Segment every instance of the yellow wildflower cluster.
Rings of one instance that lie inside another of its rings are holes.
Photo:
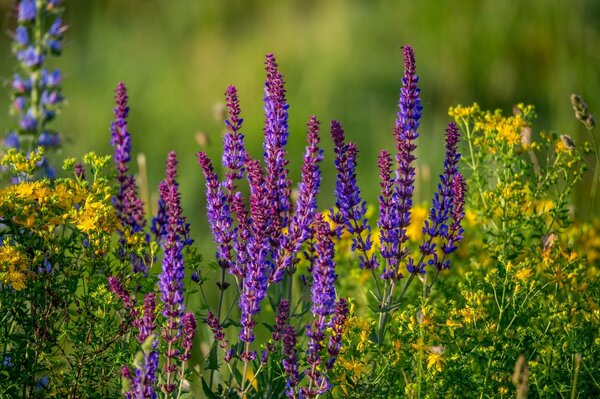
[[[534,108],[530,105],[518,104],[514,109],[514,114],[510,116],[504,116],[500,110],[492,111],[482,111],[477,103],[470,106],[459,106],[449,108],[449,115],[454,118],[456,122],[470,139],[472,135],[474,144],[484,146],[489,152],[496,152],[498,145],[507,144],[510,148],[522,143],[525,148],[529,148],[530,144],[525,129],[530,127],[530,122],[535,116]]]
[[[40,162],[42,161],[44,152],[42,147],[40,147],[26,156],[25,154],[14,149],[9,149],[0,160],[0,165],[9,168],[9,170],[17,176],[22,177],[32,176],[39,167]]]
[[[40,239],[35,242],[43,242],[46,249],[58,250],[60,237],[68,236],[68,230],[84,233],[91,249],[98,256],[107,252],[110,244],[110,234],[115,231],[118,225],[111,201],[113,191],[106,180],[99,178],[91,182],[75,178],[66,178],[53,180],[44,179],[35,181],[24,181],[0,189],[0,215],[5,226],[3,233],[4,244],[1,248],[1,265],[0,270],[2,282],[10,284],[14,289],[25,289],[27,279],[33,276],[31,272],[39,267],[45,257],[37,256],[30,260],[16,248],[19,246],[28,246],[27,240]],[[35,173],[35,165],[28,163],[29,159],[16,151],[10,151],[0,160],[3,165],[10,165],[22,175]],[[33,152],[29,157],[36,158]],[[26,228],[27,234],[22,233]]]
[[[17,247],[7,243],[3,243],[0,247],[0,283],[3,285],[7,284],[17,291],[24,289],[26,285],[26,281],[30,272],[26,269],[28,269],[29,260],[26,254],[24,253]]]

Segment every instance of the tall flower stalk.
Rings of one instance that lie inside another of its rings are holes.
[[[393,132],[396,142],[396,167],[394,171],[392,154],[385,150],[380,153],[378,162],[381,192],[378,199],[380,207],[378,226],[380,230],[380,254],[384,262],[381,274],[383,289],[374,274],[379,304],[379,318],[377,330],[377,342],[381,344],[384,340],[386,323],[390,312],[398,308],[408,288],[416,275],[424,274],[426,265],[435,266],[436,274],[432,282],[424,291],[428,293],[440,272],[449,267],[448,255],[455,251],[462,237],[461,221],[464,215],[463,209],[465,185],[457,167],[460,156],[457,149],[460,133],[456,125],[450,124],[446,132],[446,156],[438,190],[434,197],[429,217],[423,228],[425,239],[419,247],[421,256],[414,258],[410,255],[407,245],[407,229],[409,225],[415,179],[414,154],[422,110],[416,70],[414,52],[411,46],[403,46],[404,73],[397,117]],[[370,238],[370,228],[364,216],[366,209],[356,185],[356,148],[351,144],[345,144],[343,130],[335,121],[332,125],[332,133],[336,154],[335,164],[338,174],[335,192],[337,213],[332,218],[352,235],[352,249],[359,253],[362,268],[375,269],[378,265],[376,255],[369,255],[372,245]],[[404,277],[404,269],[400,266],[405,266],[408,276],[398,296],[395,288]],[[437,241],[441,241],[441,257],[438,253]]]
[[[122,375],[125,382],[124,395],[129,398],[156,398],[157,392],[162,391],[165,398],[181,394],[186,373],[186,365],[191,356],[192,343],[197,327],[196,319],[193,313],[186,312],[184,301],[184,270],[183,249],[189,242],[189,227],[182,213],[180,201],[179,185],[176,179],[177,173],[177,161],[175,153],[170,152],[167,159],[165,180],[160,184],[161,201],[164,206],[164,233],[157,236],[163,249],[162,270],[159,276],[158,285],[159,296],[152,292],[146,295],[142,312],[136,308],[135,297],[131,296],[119,279],[112,277],[108,279],[111,290],[122,300],[125,308],[133,319],[132,325],[139,330],[135,337],[141,345],[141,350],[136,357],[134,374],[127,368],[123,369]],[[162,385],[157,387],[159,371],[158,366],[160,357],[163,357]],[[156,303],[157,296],[161,300],[160,308]],[[162,309],[159,318],[156,312],[158,308]]]
[[[121,224],[120,237],[121,250],[120,255],[124,261],[128,251],[132,252],[128,242],[128,237],[137,234],[143,235],[147,243],[150,237],[144,232],[146,223],[144,205],[138,194],[135,176],[129,172],[129,163],[131,159],[131,139],[127,124],[127,119],[129,112],[127,91],[125,84],[121,82],[117,86],[115,93],[114,121],[111,126],[111,144],[114,149],[114,160],[118,184],[118,191],[113,200],[117,216]],[[129,257],[132,262],[132,272],[148,274],[148,261],[145,256],[140,256],[135,253],[130,253]]]
[[[60,111],[64,100],[61,87],[62,77],[59,68],[51,71],[46,67],[47,60],[52,56],[61,55],[63,35],[67,28],[62,19],[63,10],[60,1],[42,0],[21,0],[18,5],[18,24],[13,34],[13,52],[17,59],[19,67],[12,80],[13,93],[10,111],[18,120],[17,127],[4,138],[4,147],[22,149],[27,154],[39,146],[49,149],[58,148],[63,140],[58,132],[50,128],[49,124]],[[41,162],[44,175],[51,178],[56,174],[45,156]]]

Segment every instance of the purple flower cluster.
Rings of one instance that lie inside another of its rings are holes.
[[[373,245],[371,237],[371,229],[365,217],[366,211],[366,202],[361,199],[356,176],[356,160],[358,151],[354,143],[345,143],[345,133],[340,123],[334,120],[331,124],[331,133],[334,144],[334,149],[336,156],[334,161],[337,172],[337,178],[335,192],[337,213],[333,214],[332,218],[341,228],[345,228],[352,236],[352,250],[360,253],[360,267],[371,270],[376,269],[379,265],[378,259],[368,254]]]
[[[414,189],[415,171],[413,164],[415,160],[414,151],[416,147],[414,142],[418,137],[417,130],[419,126],[422,108],[419,95],[421,90],[417,87],[418,79],[416,72],[413,47],[406,45],[403,49],[403,55],[405,71],[402,80],[402,86],[399,104],[399,109],[394,129],[397,150],[396,159],[398,165],[392,185],[394,190],[389,196],[385,207],[382,206],[379,221],[381,230],[380,235],[382,246],[381,254],[386,261],[386,266],[381,274],[384,279],[396,279],[404,277],[399,268],[400,263],[407,257],[408,251],[405,244],[408,239],[406,232],[410,222],[410,214],[412,207],[412,198]],[[383,184],[389,184],[390,177],[380,164],[380,176]]]
[[[289,398],[296,398],[296,388],[299,379],[298,362],[296,347],[297,342],[296,338],[296,334],[292,326],[288,325],[284,330],[282,335],[283,347],[283,355],[284,355],[282,363],[286,376],[286,396]]]
[[[265,133],[263,146],[266,171],[265,183],[266,183],[269,208],[269,221],[268,230],[273,252],[278,248],[282,228],[287,225],[287,220],[291,206],[290,196],[291,192],[287,166],[286,152],[285,148],[288,141],[288,104],[286,103],[284,83],[283,77],[278,69],[278,65],[273,54],[267,54],[265,64],[267,78],[265,85],[264,109],[265,113]]]
[[[217,319],[211,311],[209,311],[205,319],[205,322],[211,331],[215,340],[218,344],[223,349],[227,348],[228,344],[227,340],[225,340],[225,335],[223,331],[223,327],[222,327]]]
[[[228,118],[225,122],[227,130],[224,138],[222,162],[225,169],[225,180],[220,181],[208,156],[204,153],[196,154],[206,179],[208,217],[213,237],[217,245],[217,260],[221,267],[237,278],[240,295],[239,300],[241,329],[240,340],[248,345],[254,340],[255,315],[261,310],[261,303],[266,296],[268,286],[279,282],[292,270],[296,257],[305,241],[310,237],[311,226],[317,209],[316,200],[321,180],[319,166],[322,159],[322,151],[319,147],[319,123],[313,115],[308,124],[307,145],[302,168],[302,179],[298,186],[298,196],[292,217],[291,183],[288,177],[286,149],[288,138],[288,106],[286,102],[284,82],[274,56],[268,53],[265,64],[267,77],[265,85],[265,104],[264,167],[259,160],[249,158],[244,146],[244,137],[241,131],[242,122],[237,91],[233,85],[228,88],[226,94]],[[247,203],[241,192],[237,190],[236,184],[245,174],[250,189]],[[239,356],[248,359],[254,355],[246,350]],[[223,276],[220,287],[226,284]],[[220,315],[216,315],[216,321],[220,323]]]
[[[181,210],[179,188],[176,178],[177,174],[177,161],[175,153],[170,152],[167,159],[166,178],[159,186],[164,215],[156,231],[161,233],[156,236],[163,248],[162,271],[159,277],[158,286],[162,303],[160,336],[155,331],[157,327],[156,296],[152,291],[145,296],[142,315],[137,308],[135,298],[129,294],[121,280],[113,277],[109,277],[110,288],[123,302],[133,319],[133,326],[139,330],[136,337],[142,348],[136,361],[136,368],[133,376],[128,368],[123,369],[123,377],[127,382],[126,397],[137,398],[156,398],[157,370],[160,355],[165,357],[164,368],[165,378],[161,390],[167,393],[173,392],[177,387],[176,381],[183,376],[183,367],[190,357],[197,325],[195,316],[191,313],[185,313],[183,294],[184,265],[182,251],[188,241],[189,229]],[[116,129],[123,125],[119,121],[123,120],[127,110],[123,102],[119,102],[116,113],[122,118],[117,118]],[[126,160],[128,151],[116,151],[117,160]],[[159,337],[166,344],[163,351],[157,351]],[[126,140],[118,142],[120,149],[128,145]]]
[[[317,209],[317,197],[321,180],[319,165],[323,158],[322,151],[318,146],[320,140],[318,135],[319,131],[319,121],[312,115],[308,124],[307,144],[308,143],[304,157],[302,169],[302,179],[298,186],[298,200],[296,204],[295,211],[290,223],[287,235],[282,235],[280,241],[280,246],[275,259],[275,267],[269,277],[269,283],[276,283],[282,280],[285,272],[292,264],[294,257],[299,251],[302,245],[310,236],[310,225],[313,219]]]
[[[386,280],[397,280],[403,277],[400,266],[404,262],[409,273],[424,273],[426,264],[435,265],[439,271],[448,268],[450,262],[445,257],[455,250],[462,237],[461,221],[464,215],[464,181],[457,168],[460,157],[457,147],[460,136],[457,126],[451,123],[446,132],[446,154],[444,167],[428,220],[423,228],[426,239],[420,246],[421,259],[417,261],[410,256],[406,244],[415,181],[414,154],[422,110],[415,65],[414,51],[410,45],[402,48],[405,69],[394,132],[397,152],[396,156],[397,166],[395,172],[392,163],[392,155],[386,150],[381,151],[378,162],[381,192],[378,198],[380,209],[378,223],[381,244],[380,253],[385,262],[381,277]],[[343,131],[338,123],[333,123],[332,132],[336,154],[336,167],[338,171],[335,193],[338,212],[333,219],[344,226],[352,235],[353,243],[352,249],[361,254],[361,266],[372,268],[377,266],[375,257],[369,265],[367,253],[371,248],[369,228],[364,217],[366,204],[360,200],[360,192],[356,186],[355,165],[356,149],[345,143]],[[390,293],[384,292],[381,298],[384,304],[392,300],[395,282],[389,286]],[[436,238],[442,239],[441,248],[444,256],[440,259],[436,249]],[[362,237],[367,230],[364,244]],[[453,222],[448,225],[449,218]]]
[[[215,241],[218,245],[217,256],[217,261],[223,269],[228,269],[231,265],[232,261],[231,254],[233,235],[232,224],[232,220],[226,195],[212,164],[206,153],[201,152],[197,154],[198,162],[201,167],[206,178],[207,212],[208,219],[213,236]]]
[[[121,223],[122,228],[120,232],[121,254],[124,258],[128,247],[126,235],[139,233],[144,231],[146,222],[145,218],[144,205],[138,194],[134,175],[129,173],[129,163],[131,159],[131,138],[127,126],[127,117],[129,112],[127,90],[123,83],[119,83],[116,88],[115,97],[116,105],[114,109],[114,120],[111,126],[111,144],[114,149],[113,157],[117,174],[117,178],[119,185],[117,194],[113,200],[117,216]],[[135,254],[131,254],[132,269],[134,273],[143,273],[147,274],[148,270],[146,259]],[[146,241],[150,240],[147,234]]]
[[[152,220],[151,231],[154,235],[157,243],[160,243],[166,234],[166,228],[168,221],[166,210],[166,203],[159,197],[157,215]],[[167,156],[165,171],[165,181],[170,185],[174,185],[178,184],[176,180],[177,176],[177,168],[178,160],[177,162],[176,152],[170,151]]]
[[[244,142],[244,136],[241,132],[241,127],[244,119],[240,118],[241,111],[239,103],[237,90],[235,86],[230,85],[226,92],[226,99],[228,114],[228,118],[225,122],[227,131],[224,137],[223,142],[224,150],[222,160],[223,166],[228,169],[224,186],[229,196],[233,195],[236,189],[235,182],[243,178],[244,164],[247,158]]]
[[[62,49],[62,41],[66,26],[62,23],[61,11],[54,6],[52,1],[21,0],[18,7],[18,25],[13,35],[13,51],[20,65],[20,72],[15,74],[12,83],[13,93],[11,112],[18,117],[17,129],[9,133],[2,143],[5,147],[21,149],[28,153],[37,145],[49,149],[59,147],[63,141],[58,132],[48,128],[48,123],[54,119],[64,101],[61,88],[62,75],[58,69],[51,72],[44,66],[48,55],[59,55]],[[55,174],[54,170],[44,156],[40,166],[45,176],[52,178]],[[49,27],[43,32],[43,27]]]
[[[464,193],[463,180],[458,171],[457,167],[460,157],[457,148],[460,137],[458,127],[451,122],[446,130],[446,152],[444,166],[444,173],[440,175],[440,182],[438,186],[438,190],[434,195],[429,215],[429,219],[424,222],[423,232],[425,236],[424,242],[419,247],[422,255],[421,260],[415,263],[410,260],[407,268],[410,273],[425,273],[425,264],[437,265],[438,261],[435,239],[439,238],[445,241],[443,245],[446,249],[445,256],[456,249],[457,237],[453,236],[452,243],[448,247],[449,233],[448,221],[451,215],[458,219],[453,228],[456,235],[460,230],[460,222],[462,218],[462,208],[464,201]],[[454,181],[458,175],[459,181],[455,196]],[[449,262],[444,265],[438,265],[439,269],[446,269]],[[454,210],[455,203],[459,207],[457,214]]]

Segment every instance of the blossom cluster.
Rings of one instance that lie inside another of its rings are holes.
[[[60,134],[48,126],[60,110],[64,100],[61,88],[62,76],[59,69],[49,70],[45,65],[49,56],[61,54],[63,35],[67,28],[62,19],[61,0],[24,0],[18,4],[18,24],[13,34],[13,51],[19,63],[19,72],[14,75],[12,82],[13,95],[11,105],[11,112],[18,120],[17,127],[4,138],[4,146],[10,148],[23,148],[27,153],[39,146],[49,149],[59,147],[62,141]],[[40,162],[42,174],[54,178],[55,172],[44,156]]]
[[[383,338],[389,308],[398,305],[416,274],[424,274],[426,265],[434,265],[438,273],[449,267],[448,255],[455,251],[462,237],[461,221],[464,216],[463,210],[465,191],[464,180],[457,167],[460,156],[457,146],[460,138],[458,127],[451,123],[446,131],[446,153],[444,167],[429,215],[423,226],[424,239],[417,256],[411,256],[407,243],[408,238],[407,231],[411,221],[412,200],[415,180],[414,154],[422,110],[416,70],[414,52],[411,46],[404,46],[403,51],[405,71],[402,81],[402,86],[396,123],[393,131],[397,150],[395,157],[386,150],[380,152],[378,164],[381,182],[381,194],[379,198],[380,212],[378,221],[381,258],[385,261],[380,276],[386,282],[382,290],[378,288],[379,310],[381,314],[379,329],[379,341]],[[331,219],[338,225],[338,229],[347,231],[352,237],[352,250],[359,253],[361,267],[373,270],[379,267],[378,259],[371,250],[373,246],[370,227],[365,217],[366,203],[361,200],[356,181],[356,147],[351,143],[345,143],[343,129],[336,121],[332,125],[332,136],[335,144],[337,177],[336,188],[336,208]],[[398,297],[395,293],[396,283],[404,277],[402,265],[410,275]],[[394,171],[392,159],[396,159],[397,166]],[[437,249],[441,240],[441,255]]]
[[[317,211],[317,196],[321,181],[320,164],[323,158],[319,135],[320,123],[314,115],[309,120],[300,181],[297,188],[297,199],[293,201],[286,156],[286,147],[288,140],[288,109],[283,78],[273,54],[267,54],[265,64],[266,75],[264,105],[265,117],[263,162],[250,156],[245,148],[237,89],[233,85],[227,89],[226,100],[228,113],[222,162],[226,178],[221,182],[209,157],[203,151],[196,155],[206,179],[206,187],[208,220],[217,248],[217,262],[222,269],[222,278],[218,285],[222,296],[229,283],[225,280],[228,274],[235,280],[239,290],[240,326],[239,339],[243,345],[241,350],[231,347],[224,338],[223,327],[226,321],[220,310],[215,313],[209,312],[206,321],[219,347],[227,351],[225,357],[227,363],[237,356],[244,364],[242,381],[238,389],[239,393],[247,392],[245,377],[249,363],[257,359],[257,353],[252,344],[256,337],[257,318],[270,285],[291,285],[301,249],[310,240],[315,241],[316,261],[309,277],[313,299],[313,321],[306,333],[310,340],[307,358],[310,365],[306,373],[309,386],[300,388],[300,379],[295,328],[288,324],[290,315],[290,296],[280,299],[271,343],[263,350],[260,361],[265,364],[278,345],[283,345],[284,356],[282,363],[287,375],[287,394],[291,397],[313,397],[330,389],[323,365],[333,366],[339,347],[341,329],[347,308],[340,305],[336,314],[336,300],[333,243],[328,225]],[[338,326],[324,358],[326,330],[332,322]],[[248,197],[238,188],[239,182],[245,176],[249,187]]]

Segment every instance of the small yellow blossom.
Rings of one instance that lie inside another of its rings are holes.
[[[531,269],[527,268],[525,268],[520,270],[515,274],[515,276],[516,278],[521,281],[527,280],[530,276],[531,278],[532,273]]]
[[[428,370],[434,368],[436,371],[441,372],[445,361],[442,353],[432,352],[428,354],[427,366]]]

